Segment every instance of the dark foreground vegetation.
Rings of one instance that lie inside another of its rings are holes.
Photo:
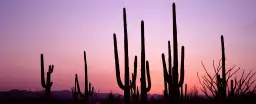
[[[184,83],[185,77],[184,73],[186,69],[184,65],[185,61],[185,46],[181,46],[180,64],[179,62],[178,41],[175,4],[174,2],[172,6],[173,20],[173,43],[171,48],[171,41],[166,42],[168,45],[168,57],[167,61],[164,52],[161,56],[162,60],[163,69],[158,69],[163,71],[163,84],[164,82],[163,94],[159,95],[151,95],[147,93],[151,90],[150,64],[149,60],[146,60],[145,38],[144,29],[144,21],[141,21],[141,45],[140,68],[141,74],[139,79],[140,83],[140,88],[136,85],[137,73],[137,56],[134,56],[133,74],[129,75],[129,68],[128,40],[126,13],[125,7],[123,10],[124,34],[124,57],[125,61],[124,68],[124,82],[122,82],[119,64],[119,57],[116,34],[113,34],[114,53],[116,76],[117,83],[120,89],[123,90],[123,94],[121,95],[111,93],[102,95],[100,92],[96,92],[96,87],[88,79],[86,53],[84,50],[84,65],[85,77],[84,93],[80,88],[78,77],[78,73],[74,77],[74,85],[70,91],[65,91],[56,95],[56,92],[51,91],[51,87],[55,84],[51,80],[51,76],[54,71],[54,65],[50,65],[45,78],[44,67],[44,57],[41,53],[41,84],[44,89],[44,92],[37,92],[17,91],[17,90],[6,92],[0,92],[0,103],[3,104],[71,104],[171,104],[225,104],[244,103],[248,104],[256,102],[256,89],[254,76],[256,73],[251,70],[248,74],[245,69],[242,72],[241,77],[235,77],[240,70],[241,69],[235,66],[231,68],[226,68],[226,60],[224,38],[221,34],[221,50],[222,56],[217,67],[213,60],[213,66],[214,74],[210,74],[202,62],[203,69],[205,70],[206,74],[202,76],[197,75],[201,86],[201,90],[204,94],[203,96],[199,96],[197,90],[188,91],[187,84]]]
[[[84,104],[88,103],[82,98],[78,99],[80,100],[76,102],[74,98],[72,98],[72,93],[69,91],[65,91],[53,92],[52,94],[52,98],[50,99],[44,97],[44,92],[32,92],[28,91],[10,90],[12,91],[4,92],[0,92],[0,103],[3,104]],[[101,93],[102,94],[95,94],[91,99],[89,103],[91,104],[124,104],[123,100],[123,96],[118,94],[106,93],[105,94]],[[197,95],[197,91],[191,91],[186,97],[186,98],[181,101],[180,104],[219,104],[217,100],[215,99],[210,99],[204,96]],[[254,104],[256,101],[256,94],[249,93],[244,95],[239,96],[227,97],[227,99],[224,104]],[[162,95],[148,95],[148,104],[174,104],[168,102],[168,98],[166,98]],[[142,103],[141,101],[132,99],[130,104],[140,104]]]

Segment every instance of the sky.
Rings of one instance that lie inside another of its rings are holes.
[[[140,63],[140,24],[143,19],[145,26],[145,35],[146,59],[150,64],[150,68],[152,87],[149,93],[153,93],[162,94],[164,85],[163,78],[161,54],[163,53],[167,54],[167,44],[169,39],[172,43],[172,3],[176,2],[178,35],[178,47],[180,52],[181,46],[185,46],[185,83],[191,88],[194,86],[200,87],[196,74],[197,72],[201,75],[205,74],[201,62],[202,60],[209,72],[213,72],[212,61],[216,62],[221,59],[221,43],[220,36],[223,35],[225,40],[226,56],[227,69],[235,65],[243,69],[256,71],[256,58],[254,53],[256,53],[256,5],[256,0],[155,0],[75,0],[0,0],[0,91],[7,91],[13,89],[31,90],[34,91],[42,90],[40,79],[40,54],[44,53],[45,68],[51,64],[55,65],[52,77],[53,85],[52,90],[70,90],[74,85],[74,77],[77,72],[81,87],[84,88],[84,72],[83,51],[87,52],[88,76],[89,80],[98,91],[103,92],[111,92],[122,93],[122,90],[118,87],[115,74],[114,50],[113,41],[113,34],[116,33],[118,45],[121,76],[123,80],[124,72],[123,24],[122,9],[126,7],[128,31],[130,73],[133,73],[133,59],[136,54],[138,57],[138,63]],[[137,78],[140,78],[139,69]],[[140,64],[138,64],[138,69],[140,68]],[[139,79],[136,84],[139,85]]]

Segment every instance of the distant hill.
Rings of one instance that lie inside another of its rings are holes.
[[[35,91],[35,92],[23,90],[14,89],[9,91],[4,91],[0,92],[0,100],[7,99],[18,99],[35,98],[40,98],[44,96],[44,91]],[[64,100],[68,100],[72,99],[72,95],[71,91],[67,90],[64,90],[60,91],[52,91],[52,97],[56,99]],[[91,98],[94,99],[106,99],[108,97],[109,93],[97,93]],[[162,97],[162,95],[156,94],[150,94],[149,93],[148,98],[152,98],[153,97],[154,99],[158,99],[158,98]],[[123,95],[115,93],[114,96],[119,96],[123,97]]]
[[[4,91],[0,92],[0,100],[7,99],[18,99],[35,98],[40,98],[44,96],[44,91],[37,91],[35,92],[23,90],[14,89],[9,91]],[[64,90],[60,91],[52,91],[52,97],[56,99],[66,99],[64,100],[72,99],[72,95],[71,91],[67,90]],[[96,93],[93,97],[93,99],[104,99],[108,97],[109,93]],[[120,94],[113,94],[116,96],[123,96]]]

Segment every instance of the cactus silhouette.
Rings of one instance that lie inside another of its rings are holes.
[[[144,32],[144,21],[141,21],[141,80],[140,78],[141,86],[141,97],[142,103],[145,103],[143,104],[147,103],[147,92],[149,92],[151,88],[151,81],[149,67],[149,63],[150,62],[146,61],[146,65],[145,64],[145,47]],[[147,75],[148,84],[147,88],[146,86],[146,77]],[[146,66],[146,70],[145,71],[145,66]]]
[[[87,103],[89,103],[89,98],[93,95],[94,91],[94,86],[93,88],[90,82],[88,85],[88,81],[87,68],[87,62],[86,57],[86,53],[84,50],[84,57],[85,71],[85,90],[84,94],[81,92],[79,82],[77,75],[76,76],[77,89],[80,96],[84,98]]]
[[[45,83],[44,70],[44,58],[42,53],[41,55],[41,84],[44,89],[45,89],[46,95],[48,97],[50,97],[51,93],[51,88],[53,84],[53,82],[51,82],[51,75],[53,71],[54,67],[54,65],[49,65],[49,68],[47,74],[46,81]]]
[[[230,81],[230,91],[229,91],[229,96],[234,96],[235,95],[235,88],[236,86],[234,86],[233,80]],[[235,84],[236,85],[236,84]]]
[[[226,97],[226,84],[227,86],[226,79],[226,75],[225,62],[226,58],[225,60],[225,54],[224,39],[222,35],[221,36],[221,42],[222,56],[222,76],[221,78],[219,74],[217,74],[217,87],[218,91],[217,89],[217,94],[216,94],[218,99],[225,99]]]
[[[129,64],[128,47],[128,39],[127,34],[128,36],[127,30],[126,15],[126,11],[124,7],[123,9],[123,13],[124,29],[124,51],[125,59],[124,57],[125,61],[125,69],[124,74],[125,72],[124,81],[125,83],[123,84],[120,77],[119,59],[118,55],[118,52],[116,36],[115,32],[113,35],[114,41],[114,49],[115,61],[116,73],[116,77],[118,85],[123,91],[124,89],[124,100],[125,104],[129,104],[130,102],[130,89],[134,86],[136,82],[137,70],[137,56],[135,56],[134,63],[134,77],[131,79],[133,79],[131,84],[129,84]]]
[[[224,38],[225,37],[221,36],[221,41],[222,55],[222,78],[223,90],[222,95],[225,99],[226,95],[226,86],[227,84],[226,79],[226,75],[225,60],[226,60],[225,55],[225,49],[224,42]]]
[[[71,90],[73,97],[76,103],[78,100],[79,94],[77,88],[77,83],[78,79],[77,78],[77,74],[75,74],[75,87],[72,87]]]
[[[164,91],[166,94],[167,90],[167,85],[165,84],[168,84],[168,94],[170,98],[171,99],[175,101],[175,102],[179,100],[180,98],[180,93],[179,88],[182,87],[184,80],[184,46],[182,46],[181,51],[181,60],[180,75],[178,75],[178,47],[177,34],[176,17],[175,3],[172,4],[173,14],[173,47],[174,51],[173,54],[174,56],[173,61],[173,65],[172,67],[171,50],[170,41],[168,41],[168,56],[169,54],[168,61],[169,66],[168,68],[169,74],[168,74],[166,65],[165,60],[165,56],[163,52],[162,55],[163,69],[164,75],[164,79],[165,89]],[[178,79],[180,76],[180,80],[178,82]]]

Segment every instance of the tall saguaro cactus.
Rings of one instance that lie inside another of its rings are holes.
[[[47,74],[46,81],[45,83],[44,68],[44,61],[43,54],[41,54],[41,84],[44,89],[45,89],[46,95],[48,97],[50,97],[51,92],[51,88],[53,84],[53,82],[51,82],[51,75],[53,71],[54,67],[54,65],[49,65],[49,68]]]
[[[225,55],[225,49],[224,42],[224,38],[225,37],[221,36],[221,41],[222,55],[222,79],[223,83],[222,81],[223,85],[223,90],[222,95],[225,99],[226,95],[226,86],[227,84],[226,79],[226,75],[225,60],[226,60]]]
[[[114,40],[114,50],[115,60],[116,74],[117,82],[119,87],[123,90],[124,90],[124,100],[125,104],[129,104],[130,102],[130,89],[134,86],[136,82],[137,70],[137,56],[135,56],[134,63],[134,78],[131,79],[133,79],[131,84],[129,84],[129,79],[130,81],[129,74],[129,64],[128,47],[128,39],[127,34],[128,36],[127,30],[126,15],[126,11],[124,7],[123,9],[123,13],[124,29],[124,51],[125,59],[124,57],[125,63],[125,69],[124,74],[125,74],[124,78],[125,83],[123,84],[120,77],[120,73],[119,60],[118,53],[117,42],[115,32],[113,36]]]
[[[77,75],[76,76],[76,80],[78,92],[81,97],[85,98],[86,102],[90,101],[89,100],[89,96],[90,97],[93,95],[94,91],[94,86],[93,88],[90,82],[88,86],[88,81],[87,66],[86,53],[84,50],[84,57],[85,71],[85,90],[84,94],[81,92],[79,83]]]
[[[168,56],[169,63],[168,61],[169,67],[168,67],[169,72],[168,74],[167,69],[165,61],[165,56],[163,52],[162,57],[162,58],[164,74],[164,83],[167,83],[168,85],[168,87],[170,99],[174,99],[172,100],[176,101],[180,99],[180,93],[179,88],[182,87],[182,86],[184,82],[184,52],[184,46],[181,47],[181,62],[180,71],[180,75],[178,75],[178,48],[177,31],[176,18],[176,14],[175,3],[172,4],[173,14],[173,52],[174,57],[173,60],[173,66],[172,64],[171,49],[170,45],[170,41],[168,41],[168,52],[169,58]],[[180,80],[177,79],[180,78]]]
[[[144,31],[144,21],[142,21],[141,24],[141,82],[140,80],[141,84],[141,97],[142,103],[145,103],[143,104],[147,103],[147,92],[149,92],[151,88],[151,81],[149,69],[149,63],[147,60],[145,63],[145,46]],[[146,87],[146,75],[147,77],[148,87]],[[145,71],[145,66],[146,66],[146,70]],[[146,65],[145,64],[146,62]]]

